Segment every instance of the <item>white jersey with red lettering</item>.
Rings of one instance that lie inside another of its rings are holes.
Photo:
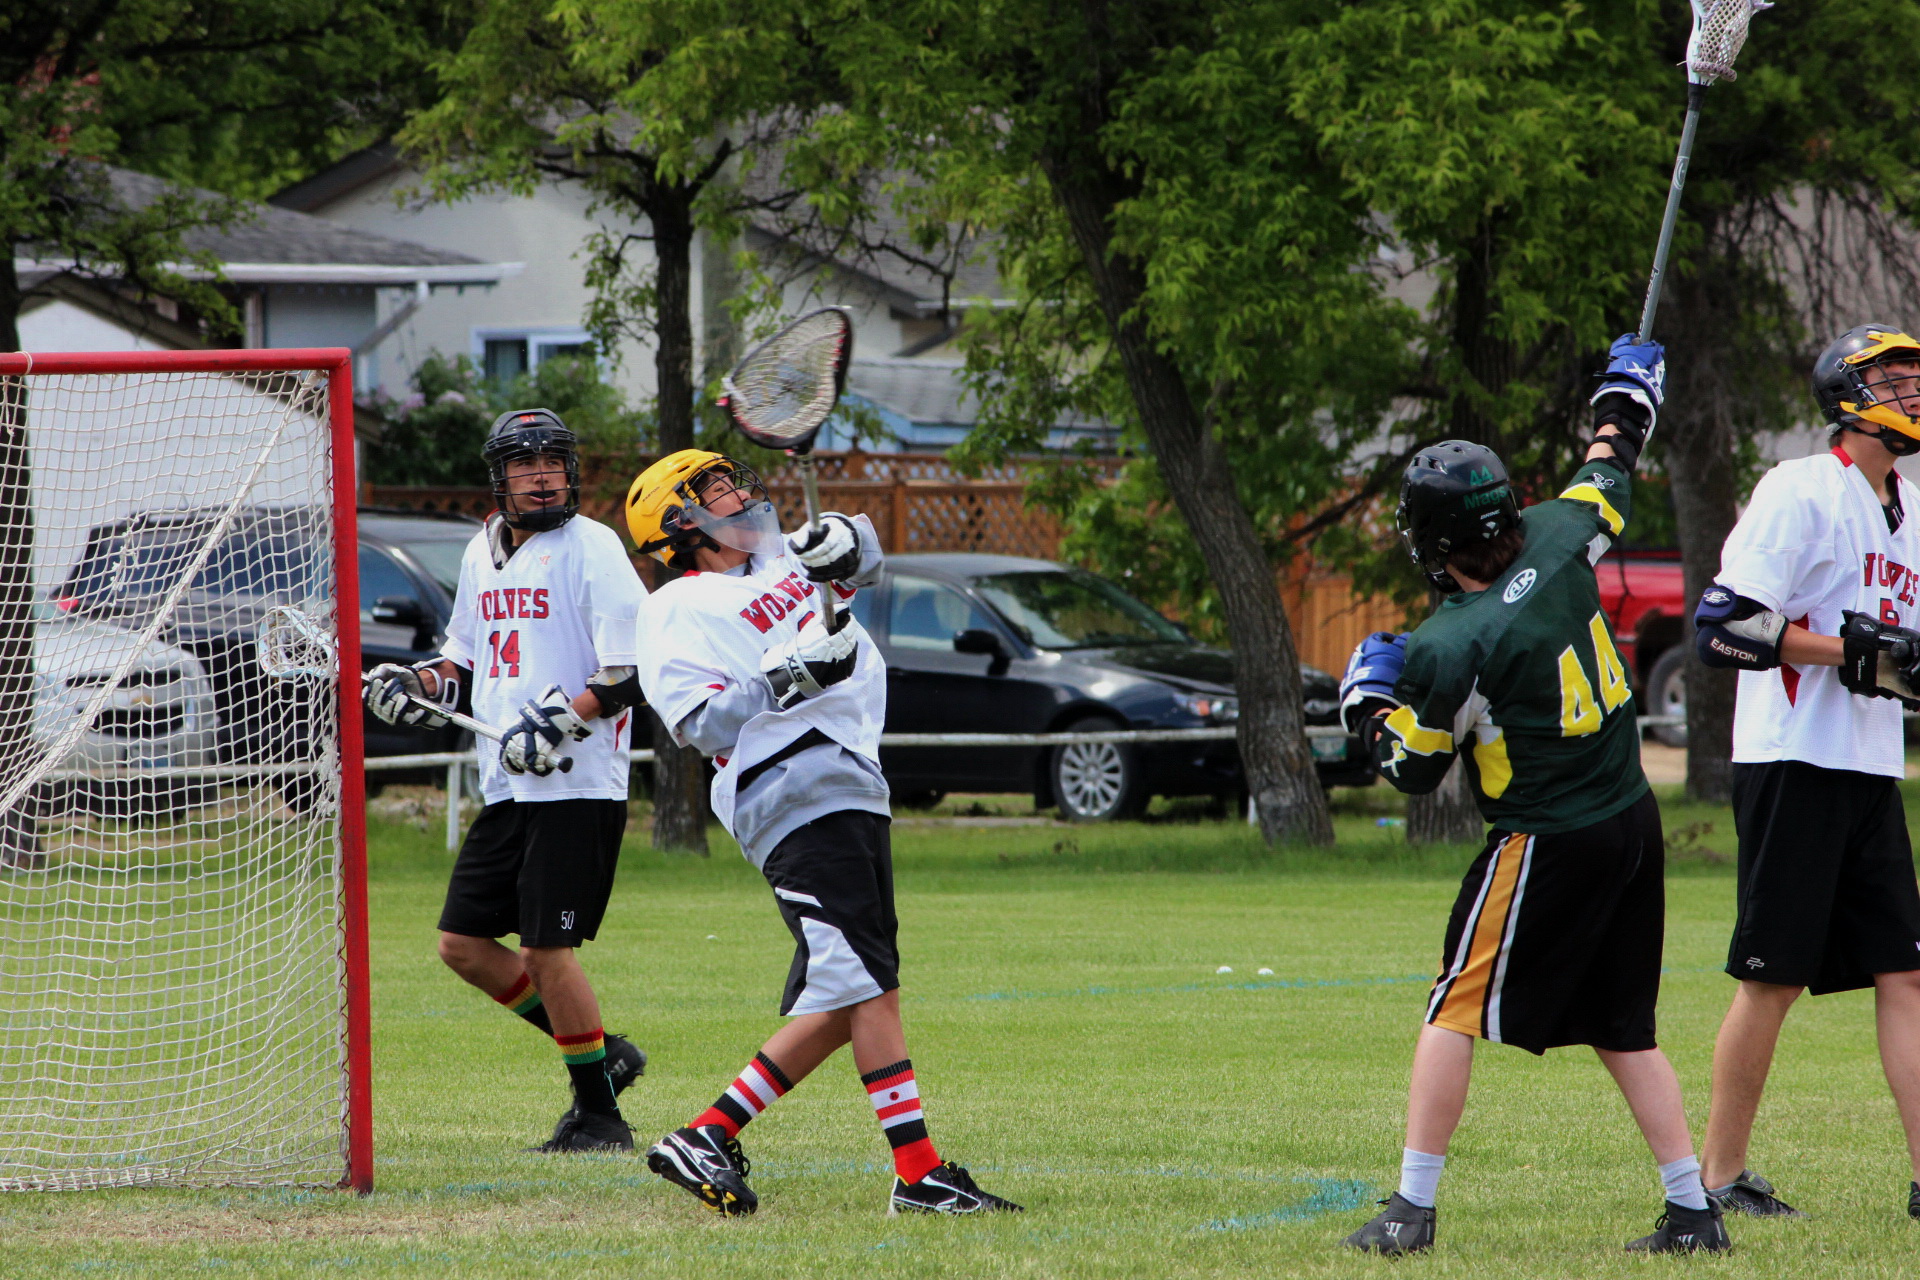
[[[497,552],[504,526],[496,514],[466,547],[443,656],[470,670],[475,718],[505,730],[519,721],[523,705],[557,683],[571,698],[586,690],[588,678],[602,666],[635,666],[635,618],[646,593],[617,534],[605,525],[578,514],[557,529],[535,533],[503,560]],[[562,753],[576,761],[571,770],[542,777],[510,774],[500,764],[498,745],[482,742],[478,753],[481,790],[487,802],[627,798],[632,709],[590,722],[591,737],[562,745]]]
[[[710,699],[732,686],[764,683],[760,663],[768,649],[791,638],[819,609],[819,585],[809,580],[799,562],[784,554],[752,559],[744,573],[689,573],[652,592],[641,609],[640,630],[645,639],[639,674],[650,704],[668,725],[678,726]],[[733,834],[739,772],[767,760],[810,729],[817,729],[837,744],[877,764],[879,740],[885,719],[885,663],[857,618],[848,615],[845,624],[859,639],[853,674],[785,711],[769,709],[746,720],[730,753],[714,756],[718,770],[710,792],[714,813]],[[794,804],[808,799],[803,775],[791,790]],[[838,608],[844,611],[853,592],[836,586]],[[792,756],[791,767],[804,773],[809,755]],[[869,541],[872,531],[865,515],[854,517]]]
[[[1911,629],[1920,619],[1915,593],[1920,566],[1920,528],[1916,528],[1915,492],[1894,473],[1887,479],[1901,517],[1895,530],[1872,486],[1841,447],[1830,452],[1782,462],[1761,479],[1724,547],[1718,582],[1817,634],[1838,635],[1846,609]],[[1853,695],[1840,684],[1836,667],[1784,665],[1774,670],[1740,672],[1734,727],[1733,759],[1737,764],[1795,760],[1826,768],[1904,777],[1904,751],[1900,705],[1892,700]]]

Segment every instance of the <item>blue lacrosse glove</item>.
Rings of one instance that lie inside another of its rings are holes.
[[[1666,370],[1664,347],[1656,342],[1636,343],[1634,334],[1628,333],[1617,338],[1609,350],[1609,363],[1598,388],[1591,399],[1594,404],[1608,394],[1626,393],[1651,413],[1657,412],[1663,401]]]
[[[1405,665],[1406,635],[1377,632],[1369,635],[1356,647],[1340,683],[1342,722],[1349,732],[1358,732],[1358,726],[1381,706],[1396,707],[1402,705],[1393,691]]]

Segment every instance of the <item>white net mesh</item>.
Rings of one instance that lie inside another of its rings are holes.
[[[71,1189],[137,1184],[335,1184],[343,1172],[345,1023],[337,678],[272,679],[262,668],[255,638],[270,609],[291,607],[333,631],[332,447],[324,375],[299,371],[239,374],[181,372],[0,377],[0,1190]]]
[[[1746,39],[1753,13],[1772,7],[1771,0],[1692,0],[1694,24],[1687,51],[1686,62],[1690,80],[1699,84],[1712,84],[1718,79],[1736,80],[1734,63]]]
[[[825,308],[800,317],[744,357],[723,382],[730,411],[737,425],[750,439],[766,447],[787,448],[809,440],[836,407],[853,337],[847,315],[838,308]]]

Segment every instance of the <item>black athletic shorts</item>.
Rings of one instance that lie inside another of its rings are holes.
[[[897,918],[894,905],[889,818],[875,813],[848,810],[832,813],[797,828],[772,849],[762,869],[797,946],[779,1010],[794,1015],[834,1010],[863,1002],[898,988]]]
[[[517,933],[524,947],[574,947],[594,938],[610,896],[628,812],[622,800],[562,799],[536,802],[503,801],[484,807],[467,833],[453,869],[438,929],[451,934],[490,938]]]
[[[1733,764],[1733,802],[1738,841],[1738,910],[1726,971],[1737,978],[1806,988],[1815,995],[1871,987],[1874,974],[1920,969],[1920,893],[1896,778],[1825,768],[1798,761]]]
[[[1494,829],[1463,882],[1449,924],[1441,970],[1431,994],[1426,1021],[1438,1026],[1540,1053],[1551,1047],[1582,1044],[1620,1053],[1653,1049],[1664,930],[1664,844],[1658,805],[1650,791],[1619,814],[1567,833],[1536,835]]]

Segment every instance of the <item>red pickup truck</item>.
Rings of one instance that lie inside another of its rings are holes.
[[[1615,551],[1600,560],[1597,570],[1601,598],[1640,697],[1641,714],[1684,714],[1685,701],[1682,680],[1684,623],[1693,603],[1685,597],[1681,560],[1677,551]],[[1684,745],[1686,731],[1680,726],[1658,726],[1652,730],[1657,739],[1669,745]]]

